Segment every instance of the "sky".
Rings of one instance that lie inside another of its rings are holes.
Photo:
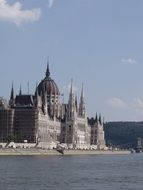
[[[28,80],[29,82],[30,93],[34,93],[36,84],[40,82],[45,77],[45,73],[47,61],[49,58],[51,75],[57,84],[62,94],[63,92],[67,102],[68,94],[68,88],[72,78],[75,89],[75,93],[80,97],[82,82],[84,85],[84,90],[87,113],[88,117],[94,117],[97,112],[102,114],[106,121],[142,121],[143,119],[143,41],[143,13],[142,9],[143,5],[143,0],[0,0],[0,96],[8,100],[10,96],[11,87],[13,82],[15,94],[19,93],[20,84],[24,95],[28,92]]]

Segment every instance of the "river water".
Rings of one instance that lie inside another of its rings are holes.
[[[138,154],[122,155],[103,155],[69,156],[0,156],[0,190],[143,190],[143,153]]]

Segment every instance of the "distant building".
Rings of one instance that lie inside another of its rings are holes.
[[[136,149],[139,150],[143,150],[143,138],[138,137],[137,140],[137,145]]]
[[[82,87],[79,105],[78,106],[77,98],[73,91],[73,85],[71,84],[68,103],[60,103],[60,92],[57,85],[50,75],[49,66],[48,63],[45,77],[37,86],[34,95],[27,94],[23,94],[20,87],[19,95],[14,96],[14,89],[12,84],[11,93],[9,103],[5,100],[1,98],[0,101],[0,142],[4,142],[7,143],[11,141],[18,143],[35,143],[35,147],[52,149],[57,147],[57,145],[62,143],[65,147],[69,148],[80,149],[88,149],[95,145],[99,149],[103,149],[106,147],[104,138],[103,123],[101,120],[101,116],[94,118],[96,119],[90,118],[92,119],[87,118],[83,86]]]
[[[89,126],[91,127],[91,131],[90,142],[91,145],[95,145],[97,148],[98,149],[104,149],[106,145],[105,142],[104,132],[103,127],[103,123],[101,119],[101,114],[98,119],[97,113],[95,118],[88,119]]]

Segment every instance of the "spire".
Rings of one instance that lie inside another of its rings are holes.
[[[22,95],[21,84],[20,86],[19,95]]]
[[[69,95],[69,99],[68,103],[69,109],[69,118],[73,119],[76,109],[75,106],[75,97],[73,91],[73,81],[71,78],[71,85]]]
[[[85,106],[84,95],[83,84],[82,82],[82,87],[80,100],[79,107],[79,116],[84,117],[85,117]]]
[[[9,103],[10,106],[14,106],[15,102],[14,95],[13,82],[12,84],[11,93]]]
[[[71,78],[71,85],[69,95],[69,104],[72,108],[75,104],[75,99],[73,91],[73,80]]]
[[[99,122],[102,126],[101,114],[99,116]]]
[[[73,79],[71,79],[71,84],[70,91],[70,95],[74,94],[73,93]]]
[[[48,58],[47,65],[46,76],[47,78],[50,77],[49,63],[49,60]]]
[[[74,107],[75,105],[75,97],[73,91],[73,79],[71,79],[71,84],[69,96],[69,103],[71,107]]]
[[[14,93],[13,84],[12,82],[12,86],[10,99],[11,100],[15,99],[14,98]]]
[[[81,98],[84,99],[84,93],[83,84],[82,82],[82,87],[81,94]]]
[[[75,103],[76,111],[78,110],[77,101],[77,95],[76,93],[75,99]]]
[[[95,121],[98,122],[98,116],[96,111],[96,114]]]

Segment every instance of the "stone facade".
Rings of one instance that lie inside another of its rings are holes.
[[[74,94],[72,86],[72,83],[70,91],[68,104],[64,104],[63,107],[63,116],[61,124],[61,142],[67,145],[67,147],[71,148],[80,149],[89,149],[90,147],[90,129],[88,125],[88,122],[85,109],[84,97],[83,92],[83,87],[80,99],[79,108],[77,104],[77,99]]]
[[[1,98],[0,103],[0,142],[8,142],[13,141],[17,143],[34,143],[35,147],[51,149],[57,147],[57,145],[61,145],[66,148],[79,149],[90,149],[93,145],[97,145],[97,149],[104,149],[105,147],[104,133],[103,128],[103,124],[101,121],[101,116],[98,121],[98,119],[88,119],[86,111],[83,84],[82,87],[80,99],[78,106],[77,98],[74,93],[72,83],[70,89],[68,103],[64,104],[60,104],[60,92],[57,85],[51,77],[48,63],[45,77],[36,87],[35,94],[33,95],[25,94],[27,95],[22,94],[22,91],[20,87],[19,95],[14,96],[14,90],[12,84],[11,94],[9,104]]]
[[[104,136],[103,123],[101,119],[101,114],[98,119],[97,113],[95,118],[93,118],[89,119],[88,117],[88,119],[89,127],[90,125],[91,129],[90,144],[96,149],[101,150],[106,148],[105,140]]]

